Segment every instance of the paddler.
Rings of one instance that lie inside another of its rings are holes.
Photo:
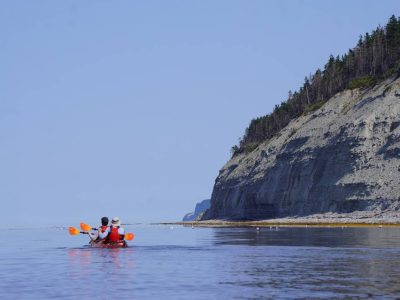
[[[125,232],[124,228],[120,227],[121,223],[118,217],[114,217],[111,222],[111,226],[107,228],[105,232],[101,234],[99,232],[99,237],[101,238],[105,238],[105,243],[113,243],[117,242],[124,241]]]
[[[98,233],[98,238],[97,236],[96,242],[97,242],[105,238],[108,235],[105,235],[106,230],[107,232],[109,220],[108,217],[102,217],[101,219],[101,223],[102,225],[97,229]]]

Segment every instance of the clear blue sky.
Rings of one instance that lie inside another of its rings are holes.
[[[400,15],[400,1],[182,1],[20,1],[0,1],[0,191],[1,211],[0,226],[22,226],[46,224],[75,224],[81,220],[94,223],[103,215],[118,216],[125,222],[180,220],[183,215],[193,209],[196,202],[210,197],[214,181],[219,170],[228,159],[231,146],[237,143],[252,118],[271,112],[273,106],[286,99],[289,89],[295,90],[302,84],[304,77],[324,65],[330,54],[342,54],[355,45],[359,35],[385,24],[391,14]]]

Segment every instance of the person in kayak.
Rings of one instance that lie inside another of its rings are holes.
[[[125,232],[124,228],[120,227],[121,223],[118,217],[114,217],[111,222],[111,226],[107,228],[105,232],[101,233],[99,231],[99,237],[103,239],[105,239],[104,243],[112,243],[124,241]]]
[[[97,230],[98,232],[97,239],[94,241],[98,242],[104,239],[106,236],[103,235],[107,230],[108,229],[108,225],[109,221],[108,217],[102,217],[101,220],[101,224],[102,224]],[[104,237],[101,237],[102,234]]]

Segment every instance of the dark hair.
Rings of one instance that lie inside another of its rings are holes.
[[[102,217],[101,220],[102,225],[104,226],[108,225],[109,221],[110,220],[106,217]]]

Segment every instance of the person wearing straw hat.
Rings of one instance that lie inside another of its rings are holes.
[[[107,228],[105,232],[101,234],[99,233],[100,238],[105,238],[106,243],[123,241],[124,240],[125,232],[124,228],[120,227],[121,223],[118,217],[114,217],[111,222],[111,226]]]

